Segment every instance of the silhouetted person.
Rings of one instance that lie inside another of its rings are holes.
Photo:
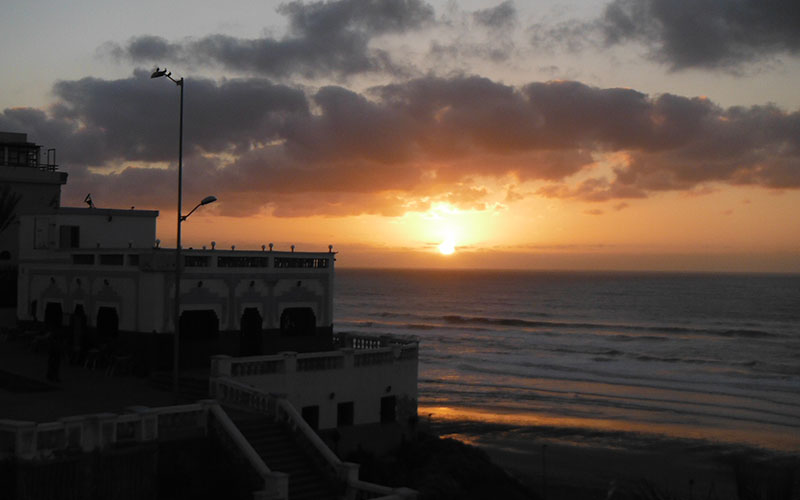
[[[64,347],[61,335],[48,332],[49,339],[48,348],[47,373],[46,377],[49,382],[60,382],[60,365]]]

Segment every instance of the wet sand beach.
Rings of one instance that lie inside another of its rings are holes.
[[[787,480],[795,494],[800,494],[800,457],[795,453],[771,451],[748,446],[634,433],[606,433],[598,431],[544,427],[517,427],[510,425],[451,420],[447,421],[430,420],[430,431],[444,438],[452,438],[483,449],[492,459],[531,490],[548,499],[623,498],[658,498],[647,494],[654,492],[665,498],[737,499],[737,481],[752,489],[786,488]],[[771,496],[770,498],[792,498],[796,497]]]

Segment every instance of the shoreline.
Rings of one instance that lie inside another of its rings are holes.
[[[800,457],[798,453],[784,452],[742,445],[637,433],[607,432],[583,429],[528,426],[465,420],[433,420],[427,423],[431,433],[443,438],[451,438],[482,449],[497,464],[527,487],[544,498],[578,499],[585,498],[621,498],[629,495],[646,497],[646,491],[656,491],[671,498],[737,498],[739,485],[748,484],[754,489],[772,488],[771,483],[800,482]],[[794,484],[795,491],[800,492],[800,484]]]

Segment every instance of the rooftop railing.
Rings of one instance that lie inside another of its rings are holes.
[[[201,250],[183,249],[182,254],[185,273],[204,272],[209,269],[229,270],[233,271],[247,269],[253,270],[276,269],[291,271],[320,271],[324,272],[333,268],[334,253],[317,252],[260,252],[256,250]],[[144,250],[133,248],[99,248],[68,249],[70,264],[74,266],[130,267],[148,271],[168,271],[175,269],[174,249],[161,249],[157,248]]]
[[[220,377],[242,377],[303,372],[348,369],[390,364],[418,359],[418,339],[398,336],[388,336],[374,337],[337,332],[334,336],[334,344],[341,347],[335,351],[306,353],[286,352],[273,355],[242,357],[232,357],[225,355],[212,356],[211,375],[212,393],[214,381]],[[361,346],[356,349],[353,345]]]

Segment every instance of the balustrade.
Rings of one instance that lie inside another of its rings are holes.
[[[339,369],[343,367],[343,358],[341,353],[336,352],[336,353],[324,355],[298,355],[297,359],[296,370],[299,371],[313,371]]]
[[[354,366],[359,367],[393,363],[395,359],[393,351],[389,348],[384,348],[380,350],[360,351],[356,351],[354,358]]]
[[[108,413],[65,418],[57,422],[39,423],[6,420],[0,421],[0,459],[10,456],[27,459],[69,449],[79,449],[86,451],[103,448],[114,443],[128,443],[149,441],[157,438],[164,439],[172,439],[205,434],[207,408],[200,404],[194,404],[153,409],[139,407],[132,413],[117,415]]]
[[[231,364],[231,376],[244,376],[261,375],[279,373],[285,371],[285,364],[283,358],[273,358],[248,361],[242,360],[233,360]]]

